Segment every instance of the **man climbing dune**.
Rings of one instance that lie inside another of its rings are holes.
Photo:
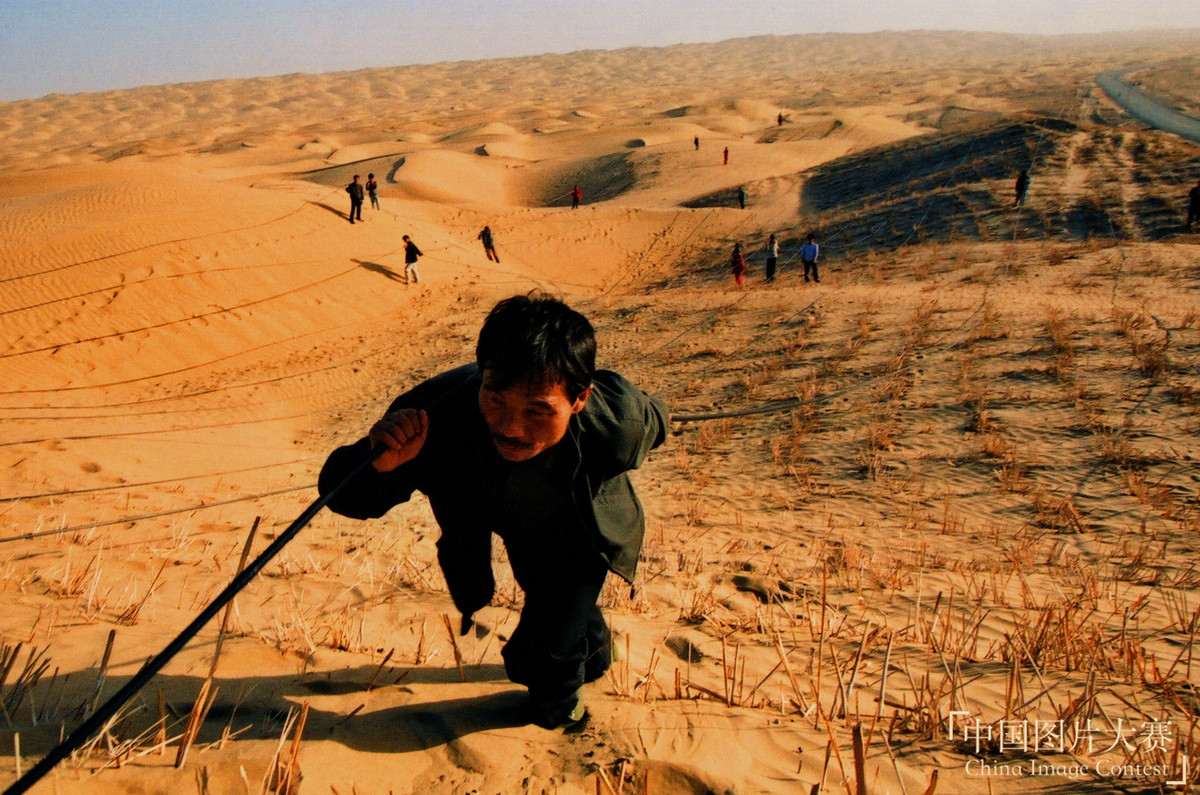
[[[502,653],[509,678],[529,689],[532,722],[547,728],[568,726],[583,718],[582,685],[601,677],[611,662],[610,633],[597,603],[608,571],[633,580],[644,532],[644,516],[628,476],[665,439],[669,418],[666,407],[614,372],[595,369],[595,335],[587,319],[554,298],[517,296],[499,302],[488,316],[479,335],[474,362],[437,375],[398,397],[365,438],[331,453],[318,480],[322,494],[344,479],[369,448],[379,454],[374,463],[348,482],[330,503],[331,510],[358,519],[378,518],[419,490],[427,496],[441,531],[437,556],[466,633],[476,612],[492,600],[491,535],[502,538],[524,601],[518,624]]]

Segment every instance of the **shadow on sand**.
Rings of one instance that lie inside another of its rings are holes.
[[[311,201],[308,203],[321,208],[337,216],[343,220],[347,220],[348,216],[347,211],[340,210],[326,203],[317,201]]]
[[[365,269],[382,275],[393,281],[405,282],[403,277],[387,266],[372,262],[355,259],[351,260]]]
[[[311,701],[304,737],[334,740],[351,749],[375,753],[406,753],[448,745],[454,754],[458,739],[479,732],[530,725],[525,689],[515,686],[476,697],[462,697],[414,702],[412,685],[438,686],[461,686],[457,669],[395,666],[363,666],[313,674],[217,679],[213,684],[219,696],[208,712],[197,739],[198,744],[220,740],[227,726],[239,734],[234,741],[278,738],[289,710],[306,700]],[[132,703],[143,702],[142,709],[130,712],[117,731],[134,738],[155,722],[156,710],[144,708],[160,690],[170,723],[185,721],[203,681],[203,676],[158,676]],[[22,746],[32,754],[46,754],[59,740],[59,721],[33,723],[28,719],[14,722],[14,729],[22,733]],[[59,682],[68,691],[62,701],[67,732],[78,722],[76,714],[66,715],[66,703],[88,700],[98,672],[93,669],[73,673],[68,682]],[[491,686],[508,682],[501,664],[464,665],[466,681]],[[127,677],[107,677],[102,695],[109,696],[125,684]],[[348,697],[340,710],[321,709],[331,696]],[[366,708],[366,704],[390,704],[376,709]],[[37,693],[39,706],[45,694]]]

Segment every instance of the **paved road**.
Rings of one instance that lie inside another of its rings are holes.
[[[1132,69],[1125,69],[1102,73],[1095,78],[1095,82],[1117,103],[1137,119],[1155,128],[1176,134],[1194,142],[1200,142],[1200,119],[1166,106],[1147,93],[1120,78]]]

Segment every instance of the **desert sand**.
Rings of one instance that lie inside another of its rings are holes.
[[[0,622],[0,782],[9,784],[162,647],[233,577],[256,516],[258,552],[315,498],[315,476],[330,449],[360,437],[395,394],[470,357],[481,320],[496,299],[537,289],[559,295],[594,319],[605,365],[666,399],[678,418],[736,412],[740,416],[675,422],[672,437],[635,476],[649,522],[636,590],[612,580],[604,599],[622,657],[587,693],[589,722],[565,734],[524,724],[521,689],[506,680],[498,651],[515,624],[521,598],[497,543],[498,596],[476,632],[452,645],[445,618],[456,619],[433,554],[438,530],[422,498],[370,523],[323,513],[235,600],[213,677],[216,620],[99,737],[39,786],[38,792],[740,792],[1175,792],[1200,769],[1196,645],[1200,622],[1200,238],[1182,229],[1186,189],[1200,178],[1196,147],[1132,121],[1090,82],[1102,70],[1136,66],[1177,105],[1195,107],[1198,32],[1059,37],[934,33],[768,37],[698,45],[152,87],[0,104],[0,585],[7,608]],[[344,184],[373,171],[382,206],[351,227]],[[800,278],[798,246],[813,231],[823,247],[820,284]],[[419,284],[404,284],[401,234],[424,249]],[[765,284],[762,249],[770,232],[782,242],[780,277]],[[735,241],[749,254],[748,287],[737,290],[726,266]],[[1026,205],[1012,206],[1017,169],[1033,174]],[[489,224],[502,262],[489,262],[475,236]]]

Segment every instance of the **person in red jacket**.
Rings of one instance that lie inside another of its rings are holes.
[[[1188,213],[1185,228],[1190,231],[1194,222],[1200,217],[1200,180],[1196,185],[1190,189],[1188,197]]]
[[[746,271],[746,262],[740,248],[740,243],[736,243],[731,258],[731,270],[738,286],[744,286],[744,278]]]
[[[582,198],[582,192],[579,186],[576,184],[571,193],[572,199],[572,209],[576,209],[579,205]]]

